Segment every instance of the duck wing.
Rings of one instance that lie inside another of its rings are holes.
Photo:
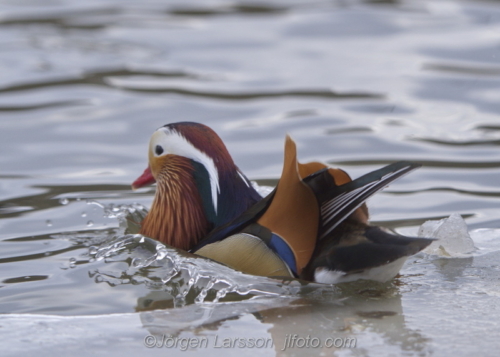
[[[338,185],[339,177],[339,173],[327,168],[318,171],[304,178],[304,182],[308,184],[314,192],[321,208],[321,221],[319,231],[319,239],[323,239],[334,230],[336,226],[346,218],[365,202],[371,196],[382,189],[395,180],[412,171],[420,167],[420,164],[404,161],[400,161],[389,165],[364,175],[353,181]],[[345,183],[345,178],[341,176],[340,179]]]
[[[335,283],[363,279],[376,280],[382,282],[392,279],[399,271],[407,257],[417,253],[427,247],[434,240],[426,238],[412,238],[391,233],[380,227],[368,225],[349,219],[340,224],[330,235],[318,242],[317,248],[313,258],[308,265],[302,272],[301,278],[324,283]]]
[[[239,264],[234,263],[235,258],[258,254],[268,256],[258,261],[274,261],[278,259],[285,262],[293,276],[300,276],[302,271],[312,259],[319,238],[327,236],[340,223],[368,199],[372,195],[394,180],[420,165],[404,162],[392,164],[363,176],[353,181],[342,170],[330,169],[320,163],[298,164],[296,156],[296,145],[288,136],[285,143],[285,158],[282,176],[275,190],[233,221],[215,229],[191,251],[226,264],[234,268],[254,274],[255,270],[242,269]],[[262,241],[262,245],[255,245],[254,237]],[[316,169],[320,169],[304,178],[303,176]]]

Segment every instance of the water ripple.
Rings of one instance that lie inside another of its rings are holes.
[[[486,139],[472,140],[449,140],[433,138],[421,138],[413,137],[408,139],[411,140],[440,145],[449,146],[461,147],[470,146],[496,146],[500,145],[500,139],[490,140]]]
[[[208,17],[226,15],[277,15],[286,13],[289,9],[288,7],[264,4],[266,3],[257,4],[247,3],[237,3],[233,4],[228,4],[223,6],[213,7],[175,7],[167,11],[169,14],[179,16],[185,16]]]
[[[16,106],[12,105],[0,105],[0,112],[6,112],[27,111],[36,110],[57,107],[63,107],[68,106],[81,105],[90,104],[90,102],[85,100],[69,100],[65,101],[57,101],[38,104],[25,104]]]
[[[479,76],[477,75],[486,76],[496,76],[500,75],[500,67],[494,66],[480,66],[468,64],[435,63],[425,63],[422,68],[425,70],[429,70],[441,72],[446,73],[452,73],[466,75],[470,75]]]
[[[382,99],[386,96],[382,94],[358,91],[348,92],[338,92],[328,89],[297,89],[268,91],[264,90],[260,91],[235,91],[229,92],[188,89],[177,86],[157,86],[149,82],[148,84],[139,84],[125,83],[116,77],[127,78],[142,76],[150,76],[158,78],[202,78],[192,73],[180,71],[163,72],[157,71],[145,71],[123,68],[121,69],[98,71],[91,71],[72,78],[48,80],[29,83],[17,84],[10,85],[0,88],[0,93],[6,93],[53,87],[58,87],[85,84],[97,85],[125,90],[134,92],[157,93],[169,93],[187,96],[201,97],[226,100],[248,100],[287,97],[297,97],[331,99],[335,100],[342,99]],[[16,107],[7,107],[3,110],[21,110]],[[50,106],[54,104],[41,104],[41,107]]]
[[[438,160],[430,160],[410,159],[413,161],[422,164],[423,166],[432,167],[451,169],[461,168],[474,169],[479,169],[500,168],[500,161],[456,161],[448,160],[450,161]],[[395,159],[381,160],[359,160],[337,161],[332,161],[328,163],[335,166],[376,166],[387,165],[399,160],[396,157]]]
[[[112,70],[90,71],[71,78],[66,78],[33,82],[29,83],[17,84],[10,85],[0,88],[0,93],[22,91],[42,88],[84,84],[88,84],[109,86],[106,80],[107,77],[116,76],[130,76],[153,75],[156,77],[183,78],[191,78],[196,77],[192,74],[180,71],[173,71],[169,72],[165,71],[143,71],[124,68],[119,68]]]
[[[109,15],[115,15],[120,14],[123,10],[117,7],[105,6],[107,7],[100,7],[84,9],[67,8],[53,9],[48,8],[43,11],[24,13],[23,12],[15,13],[15,12],[4,14],[0,20],[0,26],[19,26],[28,25],[47,24],[66,29],[76,28],[95,29],[99,29],[107,25],[104,24],[83,25],[72,24],[72,21],[79,17],[83,17]]]

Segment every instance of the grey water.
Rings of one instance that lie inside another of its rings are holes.
[[[500,3],[496,1],[332,0],[328,1],[112,0],[0,0],[0,340],[4,356],[100,355],[252,355],[256,352],[271,356],[495,356],[500,346],[500,183]],[[285,134],[290,134],[297,143],[300,161],[319,160],[344,169],[354,178],[396,160],[415,160],[424,167],[392,184],[368,202],[373,222],[400,232],[415,232],[422,223],[458,213],[464,218],[478,251],[464,258],[442,258],[421,253],[409,259],[396,279],[386,284],[359,282],[329,286],[248,276],[161,245],[137,234],[137,225],[151,204],[155,187],[132,191],[130,185],[147,166],[147,143],[154,129],[175,121],[197,121],[210,126],[222,137],[238,166],[251,179],[264,186],[273,186],[280,177]]]

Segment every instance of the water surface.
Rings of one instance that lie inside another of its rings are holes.
[[[500,296],[499,252],[500,100],[500,5],[494,1],[196,1],[153,1],[0,0],[0,303],[1,346],[6,355],[50,355],[69,352],[73,355],[174,354],[254,354],[255,348],[214,348],[215,338],[271,338],[275,347],[259,349],[269,355],[377,356],[400,355],[494,355],[498,347]],[[218,131],[242,171],[262,185],[274,185],[280,174],[286,132],[297,141],[300,161],[321,160],[346,169],[354,178],[396,160],[416,160],[425,166],[395,183],[369,201],[372,221],[402,232],[414,232],[421,223],[458,213],[464,217],[478,250],[467,258],[449,259],[420,254],[408,260],[399,277],[386,284],[356,283],[333,286],[321,286],[247,276],[157,244],[134,234],[138,223],[152,201],[154,187],[132,192],[129,185],[146,167],[148,138],[157,127],[176,121],[198,121]],[[146,348],[144,340],[150,334],[209,339],[209,348]],[[356,346],[281,349],[290,335],[326,340],[356,338]]]

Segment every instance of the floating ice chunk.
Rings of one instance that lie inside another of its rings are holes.
[[[419,228],[418,236],[421,237],[436,238],[437,240],[427,247],[423,252],[430,254],[448,257],[463,257],[472,252],[476,249],[472,240],[469,234],[467,226],[465,222],[459,214],[453,214],[448,218],[437,221],[427,221]]]

